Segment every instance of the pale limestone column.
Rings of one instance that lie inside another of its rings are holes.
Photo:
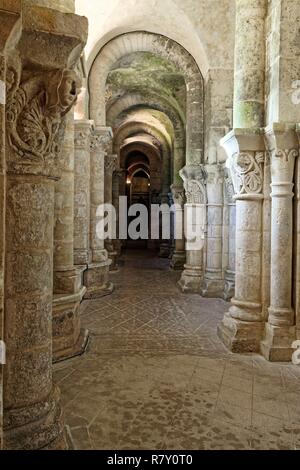
[[[207,181],[207,245],[206,267],[204,279],[204,284],[202,290],[202,295],[205,297],[222,297],[224,288],[224,283],[222,265],[222,252],[223,216],[223,208],[224,204],[223,199],[223,189],[224,175],[222,167],[219,165],[206,165],[205,168],[208,176]]]
[[[274,124],[267,128],[265,136],[267,148],[271,153],[271,169],[272,181],[271,185],[272,211],[271,240],[271,289],[269,315],[264,338],[261,344],[261,351],[266,358],[271,361],[290,361],[293,353],[292,344],[296,337],[295,314],[292,302],[293,249],[293,201],[294,173],[295,161],[299,154],[299,145],[295,129],[282,124]]]
[[[162,221],[168,219],[170,215],[169,202],[169,194],[166,192],[160,194],[160,203],[162,207],[160,218],[161,223],[160,224],[160,225],[162,229]],[[170,254],[170,239],[161,239],[159,245],[159,257],[164,258],[169,258]],[[170,230],[170,234],[171,236],[171,232]]]
[[[83,353],[86,347],[88,339],[88,331],[81,328],[79,308],[86,290],[82,283],[83,268],[74,267],[74,119],[71,112],[66,118],[65,136],[59,161],[60,178],[55,187],[55,213],[54,236],[54,287],[53,310],[53,361],[57,362]]]
[[[296,329],[297,339],[300,339],[300,162],[298,157],[295,166],[295,219],[294,230],[294,250],[295,254],[294,259],[294,276],[293,303],[295,306],[295,311]],[[299,143],[299,151],[300,149],[300,123],[296,127]]]
[[[59,391],[52,383],[52,321],[53,273],[54,186],[58,175],[56,166],[63,138],[62,116],[66,115],[76,100],[78,83],[74,72],[66,69],[70,56],[77,60],[86,40],[87,24],[86,19],[72,15],[67,17],[53,10],[31,7],[23,12],[23,29],[20,33],[17,50],[21,52],[11,57],[8,64],[7,83],[6,146],[7,186],[6,217],[5,304],[5,337],[7,348],[7,364],[5,368],[4,393],[4,448],[13,450],[58,449],[66,448],[63,418],[59,402]],[[57,37],[61,38],[61,53],[56,55]],[[27,66],[33,62],[36,67]]]
[[[262,236],[263,226],[263,177],[265,157],[263,136],[256,131],[236,129],[226,136],[221,142],[228,155],[227,164],[230,170],[234,186],[236,203],[236,258],[235,297],[231,300],[232,306],[226,314],[219,329],[219,333],[225,344],[234,352],[242,352],[259,351],[260,343],[263,333],[264,319],[262,301],[262,278],[263,260],[262,256],[263,240]]]
[[[183,186],[178,185],[178,186],[172,184],[171,188],[173,199],[175,206],[174,219],[174,223],[175,247],[171,262],[171,268],[175,270],[183,270],[186,259],[185,245],[184,226],[184,215],[185,193]]]
[[[75,169],[74,204],[74,261],[75,265],[79,265],[87,266],[89,261],[90,251],[90,241],[89,237],[90,233],[90,148],[93,126],[93,122],[88,120],[79,120],[75,122]]]
[[[185,220],[187,220],[187,215],[192,212],[196,211],[202,213],[202,219],[195,224],[196,231],[202,232],[202,239],[198,241],[197,246],[187,243],[186,246],[186,263],[180,280],[179,285],[183,292],[200,293],[202,288],[203,278],[203,266],[205,239],[206,221],[202,220],[206,211],[206,203],[207,199],[206,192],[206,185],[207,175],[204,166],[200,164],[198,165],[192,165],[184,167],[180,173],[181,178],[183,179],[187,203],[185,205]],[[188,236],[186,232],[184,236]]]
[[[116,236],[117,234],[117,239],[113,241],[114,251],[118,252],[117,253],[117,259],[121,256],[122,244],[121,240],[119,238],[119,210],[120,206],[119,204],[120,190],[120,186],[121,182],[124,177],[124,173],[122,170],[118,169],[118,170],[114,172],[113,176],[112,191],[112,199],[113,207],[114,205],[116,211],[117,231]]]
[[[112,140],[112,132],[111,128],[105,127],[96,127],[93,133],[91,141],[90,168],[90,257],[87,269],[84,274],[84,285],[88,288],[84,298],[90,299],[93,298],[99,298],[112,293],[114,286],[109,280],[109,268],[111,263],[104,245],[104,240],[100,239],[97,234],[97,225],[100,219],[98,208],[105,203],[104,188],[104,164],[106,153],[107,144]]]
[[[230,301],[234,295],[235,287],[235,271],[236,247],[235,243],[236,239],[236,202],[234,196],[234,189],[230,172],[226,168],[226,176],[224,182],[224,203],[225,201],[224,210],[224,231],[223,229],[224,237],[223,236],[224,244],[224,251],[223,255],[224,259],[224,300]]]
[[[264,124],[264,115],[265,97],[264,93],[265,73],[265,21],[267,0],[236,0],[235,64],[234,85],[234,100],[233,123],[233,128],[250,128],[257,127]]]
[[[105,204],[113,205],[113,177],[114,173],[117,169],[118,155],[114,154],[109,154],[109,153],[105,156],[104,167],[105,171],[104,172],[104,182]],[[105,240],[105,247],[108,253],[108,256],[111,261],[110,270],[114,272],[118,270],[118,253],[114,245],[114,240]]]

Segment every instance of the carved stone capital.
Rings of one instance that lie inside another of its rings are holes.
[[[264,174],[263,167],[265,160],[265,147],[262,129],[235,129],[221,139],[220,144],[225,150],[228,157],[226,165],[230,172],[236,197],[236,199],[241,198],[263,198],[263,178]]]
[[[185,203],[185,192],[184,187],[180,186],[172,185],[171,188],[172,195],[174,203],[175,204],[183,208],[183,207]]]
[[[93,121],[83,120],[75,120],[74,123],[74,142],[75,148],[88,149],[90,148],[91,136],[92,131]]]
[[[227,163],[230,171],[235,192],[237,197],[244,195],[262,195],[263,189],[263,168],[265,157],[265,152],[244,152],[239,154],[235,154],[228,159]]]
[[[287,126],[283,124],[276,124],[276,123],[271,126],[267,127],[265,131],[265,138],[266,146],[271,157],[272,179],[272,186],[276,185],[283,186],[284,184],[291,185],[293,182],[295,164],[295,160],[299,155],[299,140],[296,127]]]
[[[207,174],[204,165],[196,165],[194,166],[187,166],[180,170],[180,175],[183,180],[186,195],[186,199],[188,204],[206,204],[207,199],[206,192],[206,188]]]
[[[90,147],[91,151],[100,151],[104,153],[107,153],[108,147],[112,140],[112,129],[109,127],[97,127],[92,134]]]
[[[224,185],[224,191],[225,203],[228,204],[234,204],[235,202],[234,195],[235,197],[235,192],[231,175],[230,171],[227,168],[225,172]]]
[[[114,172],[117,168],[118,159],[118,155],[114,154],[109,154],[105,156],[105,173],[108,175],[112,176]]]
[[[65,130],[64,117],[71,109],[76,101],[80,85],[73,70],[61,69],[44,72],[30,72],[9,66],[6,73],[7,91],[6,122],[6,130],[8,147],[7,158],[7,164],[8,172],[26,174],[36,174],[50,176],[55,176]]]

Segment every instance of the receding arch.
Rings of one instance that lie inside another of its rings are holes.
[[[204,132],[204,119],[203,104],[204,100],[203,85],[203,78],[197,65],[194,59],[184,48],[174,41],[165,36],[144,32],[133,32],[115,38],[106,44],[99,52],[91,68],[89,78],[90,110],[90,118],[94,120],[97,125],[106,125],[106,105],[105,94],[106,80],[115,63],[123,57],[134,52],[149,52],[157,55],[169,61],[174,64],[178,71],[182,73],[186,84],[187,96],[186,128],[187,132],[186,145],[186,149],[187,161],[191,164],[200,164],[203,160]]]

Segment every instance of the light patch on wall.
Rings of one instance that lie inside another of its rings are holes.
[[[5,105],[6,103],[6,86],[4,81],[0,80],[0,104]]]

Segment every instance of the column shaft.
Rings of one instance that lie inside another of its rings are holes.
[[[88,339],[88,331],[82,328],[79,313],[79,307],[85,293],[86,289],[82,284],[82,276],[83,268],[75,268],[74,263],[74,123],[73,112],[67,116],[64,140],[59,162],[60,178],[55,187],[55,216],[54,239],[54,288],[53,311],[53,360],[57,362],[83,353],[86,347]]]
[[[109,268],[112,262],[108,258],[107,250],[104,247],[104,240],[97,235],[97,226],[100,220],[99,207],[105,203],[104,186],[104,168],[106,148],[112,137],[111,129],[106,127],[97,127],[93,133],[91,141],[90,168],[90,232],[89,236],[90,242],[90,257],[87,271],[84,274],[84,285],[88,288],[84,298],[98,298],[112,293],[113,289],[113,285],[109,280]]]

